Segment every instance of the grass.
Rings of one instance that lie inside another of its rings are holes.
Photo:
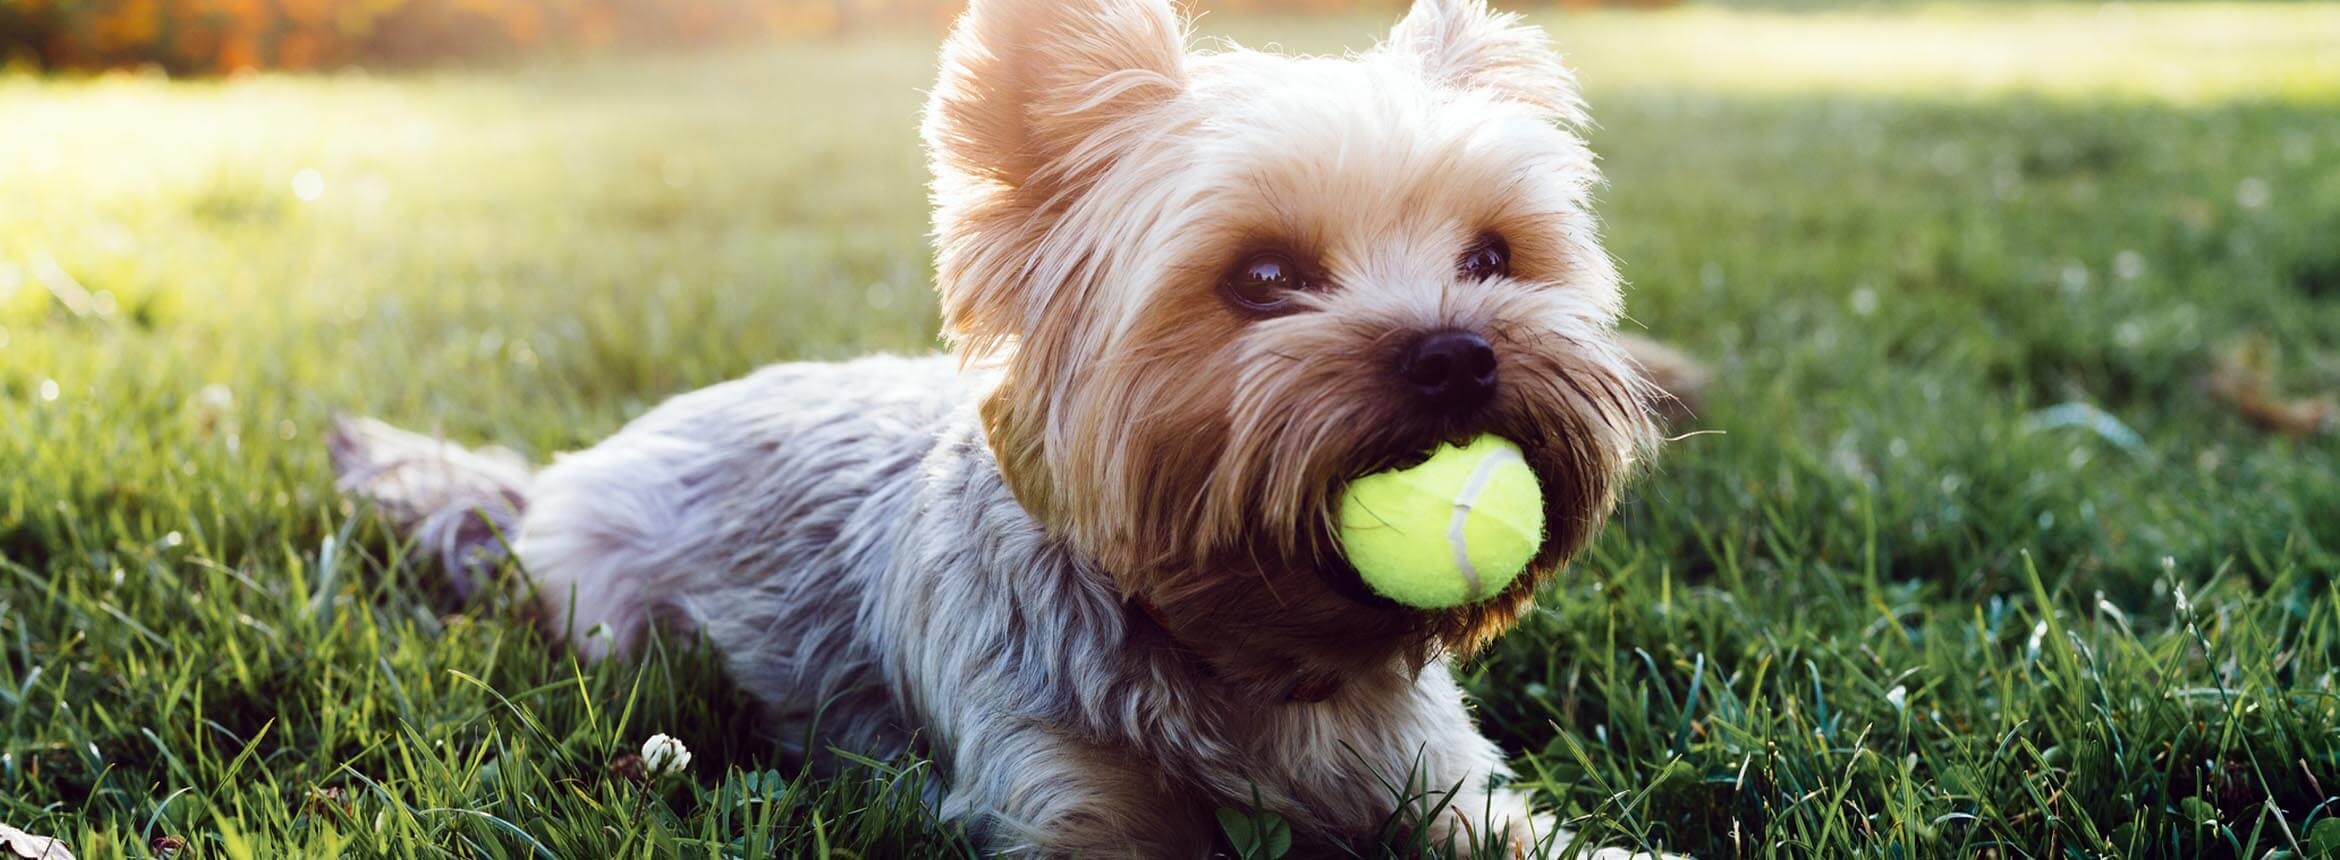
[[[2329,62],[2332,7],[2174,5],[1761,14],[1696,9],[1547,19],[1583,71],[1611,184],[1602,203],[1639,323],[1717,364],[1722,376],[1696,436],[1673,444],[1598,546],[1470,676],[1484,722],[1547,802],[1598,840],[1725,856],[2334,856],[2340,853],[2340,441],[2266,434],[2203,393],[2198,380],[2230,351],[2257,351],[2290,390],[2340,388],[2340,69]],[[82,857],[144,856],[164,836],[200,856],[891,856],[968,851],[917,803],[935,775],[920,761],[874,762],[832,779],[776,770],[772,742],[700,648],[671,641],[638,663],[578,667],[498,600],[460,606],[331,491],[317,434],[337,409],[547,454],[590,443],[662,398],[775,360],[931,349],[934,328],[914,117],[932,40],[903,38],[676,59],[544,63],[497,71],[198,82],[0,79],[0,823],[65,837]],[[1209,22],[1207,30],[1316,48],[1365,40],[1364,19]],[[637,786],[611,767],[655,731],[682,737],[698,754],[689,774]]]

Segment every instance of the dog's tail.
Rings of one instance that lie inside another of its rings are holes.
[[[466,449],[442,439],[401,430],[370,418],[337,418],[328,443],[340,491],[373,504],[391,525],[425,551],[434,553],[458,594],[468,599],[483,576],[491,573],[506,554],[526,506],[526,493],[532,470],[521,456],[504,448]]]
[[[1655,405],[1660,415],[1671,422],[1687,422],[1693,420],[1704,403],[1706,391],[1712,380],[1712,372],[1697,360],[1682,352],[1662,343],[1635,334],[1621,334],[1619,338],[1627,353],[1643,372],[1664,394]]]

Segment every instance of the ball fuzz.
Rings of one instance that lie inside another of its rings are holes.
[[[1542,544],[1544,532],[1543,498],[1537,478],[1513,442],[1487,434],[1462,447],[1443,445],[1420,465],[1366,475],[1351,482],[1340,501],[1339,532],[1344,552],[1369,588],[1386,598],[1417,608],[1440,610],[1486,599],[1503,591],[1529,564]]]

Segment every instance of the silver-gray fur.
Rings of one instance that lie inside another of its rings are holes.
[[[1497,829],[1516,845],[1567,840],[1517,792],[1439,653],[1472,651],[1512,625],[1549,577],[1596,532],[1656,437],[1636,348],[1616,336],[1624,297],[1589,207],[1599,171],[1578,134],[1585,110],[1565,67],[1540,33],[1476,0],[1418,0],[1380,48],[1342,58],[1193,50],[1170,0],[973,0],[946,44],[923,128],[934,176],[937,287],[954,356],[783,365],[669,401],[603,442],[532,473],[514,459],[363,421],[342,422],[333,447],[345,490],[370,499],[463,580],[512,545],[556,631],[590,660],[625,654],[657,625],[708,637],[793,754],[929,755],[945,777],[935,808],[998,852],[1056,856],[1203,856],[1218,807],[1264,805],[1316,846],[1367,839],[1392,818],[1473,844]],[[1438,439],[1496,434],[1517,442],[1542,483],[1549,533],[1532,572],[1489,600],[1443,611],[1413,610],[1344,591],[1323,528],[1342,483]],[[1398,374],[1403,353],[1431,333],[1469,333],[1503,367],[1476,407],[1423,402]],[[1322,276],[1248,299],[1227,274],[1271,256]],[[1482,251],[1502,255],[1492,269],[1458,264]]]
[[[1351,840],[1371,833],[1392,811],[1403,787],[1461,790],[1451,809],[1526,837],[1551,835],[1550,822],[1529,816],[1523,795],[1491,785],[1509,775],[1497,748],[1475,731],[1461,694],[1442,661],[1411,678],[1396,664],[1380,677],[1349,679],[1330,700],[1314,704],[1232,699],[1169,644],[1143,641],[1110,581],[1046,535],[1006,490],[971,408],[984,379],[961,375],[950,358],[873,357],[841,365],[787,364],[671,400],[588,451],[562,456],[504,499],[525,501],[516,550],[561,631],[589,658],[625,653],[655,621],[706,635],[723,653],[732,677],[771,710],[773,732],[799,754],[832,746],[882,758],[916,747],[943,767],[948,787],[938,809],[1002,851],[1060,855],[1202,856],[1213,832],[1211,809],[1260,801],[1314,840]],[[422,518],[477,517],[475,485],[506,485],[482,457],[374,422],[350,421],[337,428],[336,455],[348,490],[392,505],[402,521],[415,522],[412,499],[439,500]],[[1433,830],[1481,825],[1449,813]]]

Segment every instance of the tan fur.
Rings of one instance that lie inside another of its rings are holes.
[[[990,441],[1019,500],[1152,604],[1180,640],[1219,643],[1211,659],[1226,674],[1273,685],[1305,672],[1338,672],[1400,656],[1417,665],[1439,653],[1468,655],[1509,625],[1534,591],[1598,526],[1613,503],[1616,480],[1650,443],[1649,386],[1614,338],[1619,288],[1585,203],[1598,175],[1583,144],[1563,126],[1583,118],[1573,83],[1540,34],[1474,2],[1420,2],[1383,47],[1351,60],[1244,53],[1190,54],[1161,2],[1099,0],[1080,3],[977,3],[952,39],[929,115],[946,326],[965,357],[1005,371],[982,408]],[[1374,461],[1482,431],[1517,438],[1549,485],[1553,537],[1535,569],[1500,600],[1441,614],[1362,604],[1326,583],[1341,576],[1330,517],[1342,485]],[[1447,327],[1479,332],[1497,344],[1508,380],[1497,408],[1484,418],[1451,424],[1421,418],[1394,388],[1390,364],[1409,337]],[[1256,321],[1228,307],[1214,287],[1233,259],[1263,246],[1288,247],[1319,264],[1334,283],[1297,314]],[[1462,284],[1453,263],[1475,238],[1499,233],[1514,250],[1513,278]]]
[[[517,535],[515,549],[554,630],[588,658],[625,654],[657,623],[704,635],[798,757],[928,755],[945,779],[934,807],[994,852],[1048,856],[1197,857],[1211,849],[1215,808],[1254,806],[1285,818],[1303,849],[1333,855],[1398,822],[1444,836],[1498,832],[1523,847],[1563,836],[1508,780],[1503,753],[1476,730],[1451,666],[1512,626],[1544,584],[1593,538],[1655,440],[1648,369],[1689,379],[1654,346],[1617,336],[1624,298],[1588,205],[1599,174],[1575,127],[1585,116],[1573,84],[1540,35],[1472,0],[1420,0],[1383,46],[1344,58],[1192,50],[1169,0],[975,0],[946,47],[924,130],[934,176],[939,301],[955,357],[782,365],[668,401],[603,442],[534,472],[371,422],[347,422],[334,441],[345,484],[466,567],[496,557],[485,536]],[[1332,512],[1349,480],[1486,432],[1518,442],[1545,489],[1547,537],[1529,572],[1490,601],[1447,611],[1412,610],[1372,596],[1340,555]],[[1495,387],[1473,411],[1433,408],[1399,374],[1401,353],[1430,333],[1476,333],[1496,355]],[[1227,272],[1260,250],[1288,252],[1321,280],[1272,316],[1244,309],[1220,288]],[[1462,258],[1490,235],[1509,243],[1508,275],[1465,277]]]

